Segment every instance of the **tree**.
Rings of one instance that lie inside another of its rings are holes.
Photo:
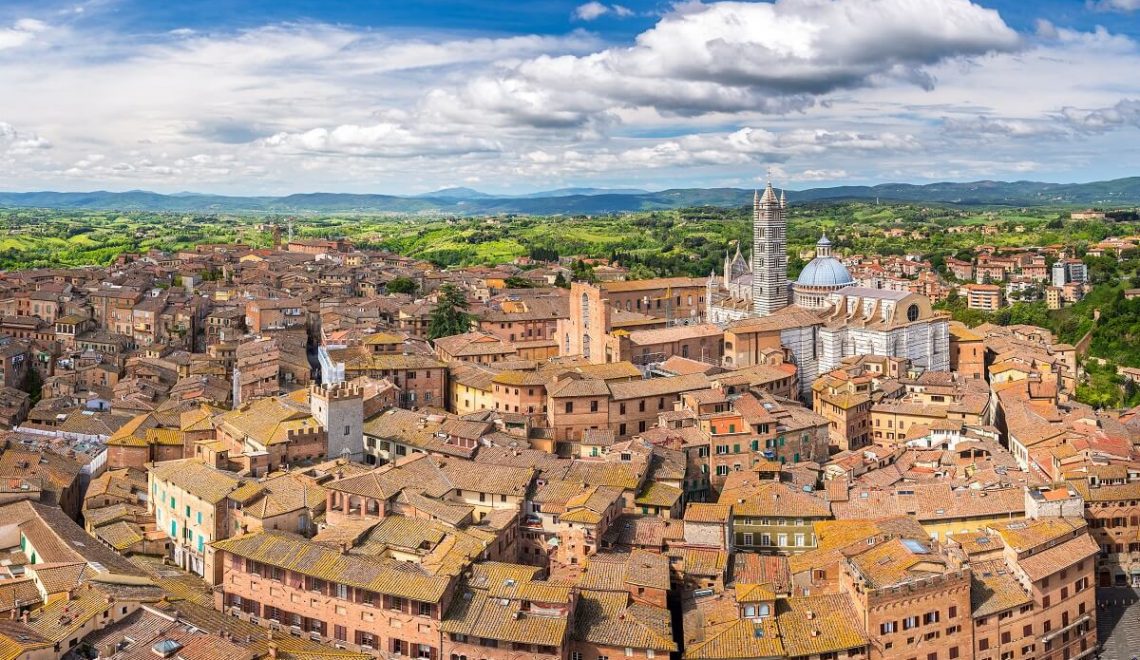
[[[572,263],[571,268],[572,277],[574,281],[596,282],[596,278],[593,267],[582,260],[583,259],[579,259]]]
[[[472,321],[472,316],[467,312],[469,305],[462,291],[452,283],[441,285],[436,306],[431,315],[429,322],[429,339],[433,340],[443,337],[461,334],[469,331]]]
[[[565,277],[563,272],[559,271],[557,274],[554,282],[555,286],[562,288],[569,288],[569,285]]]
[[[414,294],[418,288],[418,284],[412,279],[408,277],[396,277],[387,283],[386,287],[387,293],[402,294]]]

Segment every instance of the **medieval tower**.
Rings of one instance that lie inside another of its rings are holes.
[[[318,385],[314,384],[310,386],[310,410],[315,420],[325,429],[327,436],[327,455],[329,459],[348,458],[359,460],[363,452],[363,393],[360,388],[344,383],[326,385]]]
[[[777,196],[769,180],[762,196],[754,194],[752,266],[752,291],[753,311],[758,316],[766,316],[786,306],[788,300],[785,205]]]

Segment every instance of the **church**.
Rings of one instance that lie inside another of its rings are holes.
[[[817,242],[815,255],[793,283],[787,279],[786,195],[777,196],[770,182],[762,194],[755,194],[753,208],[753,239],[750,259],[745,259],[738,246],[735,255],[726,257],[722,276],[711,273],[706,283],[705,318],[725,329],[724,364],[732,369],[770,362],[774,349],[780,349],[780,358],[796,364],[802,397],[808,399],[816,377],[837,367],[845,356],[878,355],[909,359],[916,369],[942,371],[949,370],[949,315],[933,310],[929,298],[913,293],[858,287],[846,267],[832,255],[832,244],[825,234]]]

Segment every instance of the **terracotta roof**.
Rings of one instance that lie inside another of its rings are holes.
[[[330,581],[393,596],[408,598],[422,602],[439,603],[452,580],[448,577],[427,574],[417,567],[403,563],[394,563],[359,555],[345,554],[292,535],[275,531],[262,531],[212,543],[216,549],[259,562]]]
[[[1096,555],[1100,549],[1096,542],[1087,534],[1082,534],[1070,540],[1024,558],[1018,560],[1018,564],[1030,579],[1036,581],[1041,579],[1084,560]]]
[[[597,645],[619,648],[650,649],[663,652],[670,652],[678,650],[672,636],[671,617],[669,610],[640,603],[630,603],[628,594],[614,591],[599,591],[583,589],[575,609],[575,625],[572,633],[575,639]]]
[[[168,483],[211,504],[215,504],[224,499],[241,484],[241,480],[235,474],[216,469],[196,459],[182,459],[157,463],[151,468],[151,476],[156,481]]]
[[[824,653],[835,653],[851,649],[860,649],[869,643],[859,623],[860,619],[849,597],[843,593],[788,598],[779,602],[777,620],[786,655],[790,657],[811,656]]]

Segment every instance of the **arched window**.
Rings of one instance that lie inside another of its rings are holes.
[[[913,322],[918,320],[920,311],[918,304],[911,304],[907,310],[907,318],[909,322]]]

